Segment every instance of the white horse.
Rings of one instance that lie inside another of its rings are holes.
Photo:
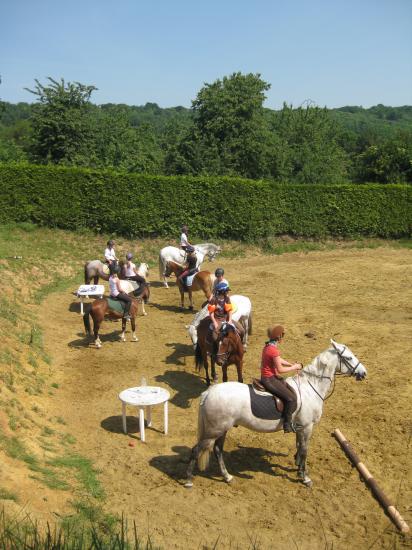
[[[232,319],[240,323],[243,327],[245,332],[243,345],[246,350],[248,343],[248,335],[252,334],[252,307],[250,299],[248,297],[240,295],[232,295],[230,298],[235,310],[232,315]],[[197,327],[202,320],[209,315],[207,303],[194,317],[190,325],[185,326],[187,328],[195,350],[196,349],[197,339]]]
[[[210,454],[213,450],[218,461],[221,473],[227,483],[234,478],[227,472],[223,459],[223,444],[229,428],[240,425],[257,432],[275,432],[283,427],[283,418],[275,420],[260,419],[252,414],[250,393],[248,385],[237,382],[227,382],[212,386],[201,395],[198,420],[198,443],[193,447],[187,474],[186,487],[193,487],[193,470],[197,460],[200,471],[204,470],[208,465]],[[331,340],[332,347],[320,354],[296,376],[287,378],[287,382],[297,393],[297,408],[293,415],[294,421],[298,427],[296,434],[296,447],[295,462],[298,468],[298,477],[307,486],[313,485],[306,468],[306,461],[309,441],[314,425],[320,421],[324,402],[334,380],[335,374],[347,374],[361,380],[367,375],[366,369],[347,347]]]
[[[166,268],[167,261],[173,261],[181,264],[185,264],[186,254],[184,250],[173,246],[167,246],[162,249],[159,254],[159,277],[163,282],[165,287],[168,288],[168,285],[165,274]],[[199,268],[205,257],[208,256],[209,260],[213,261],[217,254],[221,251],[221,247],[212,243],[206,243],[194,245],[197,258],[197,267]]]

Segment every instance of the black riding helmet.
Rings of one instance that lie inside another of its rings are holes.
[[[217,268],[215,271],[215,275],[216,277],[221,276],[225,275],[224,274],[224,269],[222,268]]]
[[[114,243],[114,242],[113,240],[109,240],[107,243],[107,246],[112,247],[113,247]]]
[[[111,275],[120,273],[121,269],[119,265],[116,263],[109,265],[110,276]]]

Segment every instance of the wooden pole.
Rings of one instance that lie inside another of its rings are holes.
[[[356,467],[367,484],[371,489],[374,495],[391,518],[392,520],[401,532],[405,533],[409,532],[410,528],[398,511],[385,494],[379,487],[372,475],[353,450],[350,444],[339,429],[335,429],[334,434],[336,438],[349,458]]]

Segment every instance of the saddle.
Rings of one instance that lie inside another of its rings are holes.
[[[123,301],[112,299],[114,298],[108,297],[107,300],[109,308],[113,311],[122,315],[124,314],[125,308],[125,304]]]
[[[266,395],[270,395],[274,401],[275,405],[276,408],[279,413],[282,413],[284,409],[284,403],[279,397],[275,396],[266,390],[266,389],[262,384],[259,379],[253,378],[252,383],[252,387],[259,392],[263,393]]]

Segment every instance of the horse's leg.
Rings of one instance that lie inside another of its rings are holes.
[[[215,367],[215,361],[213,357],[211,355],[211,375],[214,383],[216,383],[218,382],[218,378]]]
[[[138,338],[136,334],[136,324],[135,319],[133,316],[131,319],[132,338],[133,341],[138,341]]]
[[[94,285],[97,285],[99,281],[99,276],[97,275],[95,275],[93,279],[94,279]]]
[[[227,371],[228,367],[229,366],[226,365],[222,366],[223,380],[223,382],[227,382],[228,380],[227,375]]]
[[[220,470],[226,482],[229,483],[233,480],[233,476],[229,474],[225,466],[223,458],[223,449],[226,433],[225,433],[216,440],[214,447],[214,453],[219,464]]]
[[[122,318],[122,330],[121,337],[121,341],[125,342],[126,340],[125,335],[126,329],[126,325],[127,323],[125,319],[126,318]]]
[[[203,363],[206,375],[206,380],[207,386],[210,386],[209,370],[208,359],[206,350],[204,350],[203,353]],[[212,375],[214,371],[214,365],[213,360],[211,360],[212,366]]]
[[[179,287],[181,302],[181,307],[183,310],[184,306],[184,289],[181,282],[180,282]]]
[[[189,310],[193,310],[193,303],[192,292],[192,288],[190,287],[188,287],[189,303]]]
[[[237,370],[238,382],[243,383],[243,361],[239,361],[236,365]]]
[[[311,424],[296,432],[296,436],[297,452],[295,456],[295,462],[298,467],[298,477],[306,486],[311,487],[312,485],[312,481],[308,475],[308,472],[306,468],[306,461],[307,457],[308,445],[312,432],[313,428],[313,424]]]
[[[102,345],[99,336],[100,321],[96,320],[98,319],[93,319],[93,329],[95,341],[95,345],[97,349],[101,348]]]
[[[196,444],[192,449],[189,464],[187,471],[187,479],[184,485],[187,488],[191,488],[193,485],[193,471],[198,458],[199,452],[199,444]]]
[[[145,310],[145,298],[144,300],[145,292],[146,292],[145,290],[141,297],[141,301],[140,301],[142,308],[142,314],[143,316],[147,316],[147,312]]]

